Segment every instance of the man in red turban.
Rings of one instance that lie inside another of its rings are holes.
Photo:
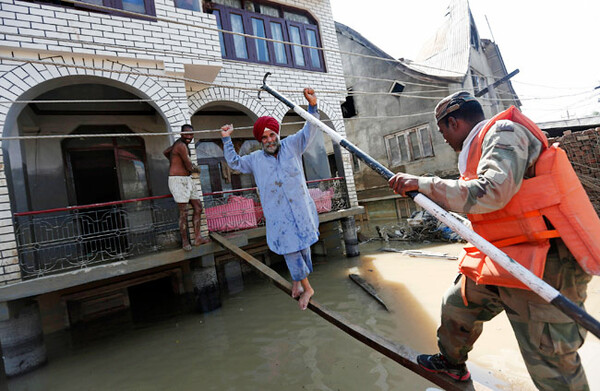
[[[279,134],[280,124],[272,117],[266,116],[258,118],[253,129],[254,137],[261,143],[262,149],[243,156],[238,155],[230,137],[233,131],[233,125],[223,125],[221,132],[224,149],[224,156],[230,168],[243,173],[252,173],[258,188],[266,222],[267,242],[270,250],[283,256],[293,281],[292,288],[292,297],[298,298],[300,308],[305,310],[314,292],[308,280],[308,275],[313,271],[310,248],[318,239],[319,233],[318,228],[319,222],[315,205],[308,191],[302,165],[302,155],[319,131],[318,127],[308,123],[298,132],[280,140]],[[303,93],[309,104],[308,112],[318,118],[317,99],[312,89],[305,88]]]
[[[253,128],[253,134],[256,140],[260,142],[265,153],[276,157],[280,147],[280,139],[279,134],[280,126],[277,120],[270,116],[262,116],[256,121]]]
[[[254,137],[257,141],[261,142],[263,134],[266,128],[267,128],[279,135],[280,125],[276,119],[270,116],[264,116],[259,118],[258,118],[254,125],[253,130]]]

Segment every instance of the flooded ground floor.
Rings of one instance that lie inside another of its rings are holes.
[[[221,308],[206,314],[187,312],[183,304],[157,281],[151,290],[130,293],[136,303],[127,312],[68,331],[45,336],[49,362],[40,369],[8,381],[6,389],[11,391],[58,390],[394,390],[421,390],[436,389],[433,385],[350,337],[310,311],[300,311],[296,302],[258,275],[250,274],[237,284],[229,283],[230,292],[224,292]],[[371,241],[361,246],[361,257],[346,258],[340,248],[328,250],[328,257],[314,257],[315,271],[310,278],[319,303],[341,314],[350,321],[421,352],[437,352],[435,333],[438,323],[441,297],[456,275],[456,261],[420,258],[380,251],[383,246],[401,249],[424,249],[456,255],[462,245]],[[485,326],[484,332],[470,356],[469,367],[475,379],[495,390],[533,390],[534,386],[528,376],[506,316],[502,314]],[[600,376],[595,369],[600,368],[600,341],[589,334],[581,353],[592,389],[600,389]],[[347,277],[351,273],[358,273],[375,287],[389,308],[389,313]],[[600,316],[600,278],[595,277],[589,288],[588,311],[595,317]],[[288,279],[285,265],[280,263],[273,267]]]

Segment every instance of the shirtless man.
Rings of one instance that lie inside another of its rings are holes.
[[[188,203],[192,204],[193,212],[193,224],[195,235],[194,244],[197,245],[208,243],[208,239],[202,237],[200,233],[200,226],[202,207],[199,194],[190,174],[200,172],[200,168],[196,165],[192,164],[190,157],[189,145],[193,139],[193,126],[185,123],[181,128],[181,137],[171,146],[163,152],[165,156],[170,162],[168,185],[171,193],[178,206],[179,212],[179,225],[182,241],[182,247],[184,251],[191,251],[192,247],[190,243],[188,235],[187,208]]]

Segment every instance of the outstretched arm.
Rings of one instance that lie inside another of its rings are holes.
[[[231,139],[231,134],[233,133],[234,129],[232,124],[227,124],[221,127],[221,134],[223,143],[224,155],[226,161],[230,168],[237,171],[247,174],[248,173],[252,173],[252,167],[249,155],[244,156],[240,157],[235,150],[233,143]]]
[[[307,122],[301,130],[285,139],[286,144],[300,154],[304,153],[304,152],[315,136],[319,131],[318,127],[308,122]],[[309,104],[308,112],[318,119],[319,115],[317,107],[317,98],[314,89],[310,88],[303,88],[304,96]]]

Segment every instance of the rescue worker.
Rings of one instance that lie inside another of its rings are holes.
[[[600,221],[563,150],[555,146],[549,146],[546,137],[536,125],[513,107],[486,121],[479,101],[467,92],[457,92],[441,100],[435,108],[435,117],[440,131],[448,144],[458,153],[458,165],[461,178],[456,180],[416,176],[400,173],[390,178],[389,185],[397,193],[404,195],[410,191],[418,191],[448,210],[467,213],[475,231],[582,308],[591,274],[600,274],[600,249],[597,239],[600,235]],[[443,298],[440,325],[437,331],[439,354],[417,356],[418,365],[429,371],[443,373],[463,382],[471,377],[465,362],[486,321],[505,310],[515,334],[526,366],[535,385],[541,390],[588,390],[589,386],[577,351],[584,342],[586,331],[558,309],[545,301],[475,248],[467,246],[462,252],[459,267],[460,273]]]
[[[314,291],[308,280],[308,276],[313,270],[310,248],[318,239],[319,233],[318,228],[319,222],[316,207],[308,191],[302,165],[302,155],[319,130],[316,126],[308,123],[298,132],[281,140],[279,134],[280,125],[274,117],[264,116],[255,121],[253,132],[254,136],[261,144],[263,149],[241,157],[236,153],[230,137],[233,131],[233,125],[224,125],[221,132],[224,148],[224,155],[228,164],[233,170],[253,174],[259,191],[266,222],[267,243],[271,251],[283,255],[293,280],[292,289],[292,298],[298,298],[300,309],[305,310]],[[313,89],[305,88],[304,95],[309,103],[308,112],[318,118],[317,99]]]

